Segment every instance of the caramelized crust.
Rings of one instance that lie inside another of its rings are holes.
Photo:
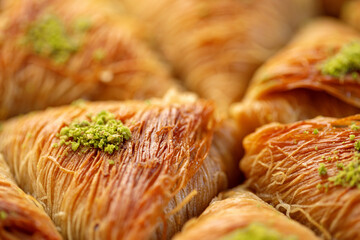
[[[4,155],[22,188],[43,202],[48,213],[61,230],[62,235],[69,239],[127,239],[168,238],[177,231],[186,220],[201,213],[216,194],[227,187],[228,181],[227,172],[231,173],[235,163],[232,154],[235,144],[230,136],[231,131],[219,126],[214,117],[212,104],[205,101],[184,100],[169,96],[162,100],[152,99],[150,103],[138,102],[124,102],[88,103],[84,105],[51,109],[11,120],[4,124],[4,129],[0,136],[0,150]],[[80,149],[75,152],[71,150],[71,146],[51,147],[60,140],[55,136],[63,126],[74,119],[84,119],[88,113],[96,114],[102,110],[107,110],[129,127],[133,136],[117,151],[110,155],[94,149],[84,152]],[[217,139],[213,139],[214,131],[222,132]],[[193,201],[191,197],[196,190],[197,194]],[[108,160],[113,160],[116,164],[110,165]]]
[[[0,17],[0,119],[35,110],[58,105],[68,104],[79,98],[85,98],[95,100],[105,100],[144,99],[155,96],[162,96],[171,87],[176,85],[169,75],[168,67],[160,61],[144,42],[142,30],[137,22],[120,10],[116,11],[111,2],[94,0],[87,1],[59,0],[5,0],[4,9]],[[70,33],[77,22],[82,21],[88,24],[88,29],[79,37],[80,46],[69,58],[65,63],[58,63],[51,57],[37,54],[29,44],[23,43],[31,25],[35,21],[49,15],[57,17]],[[96,54],[101,54],[98,58]]]
[[[340,171],[338,167],[340,163],[345,166],[354,160],[355,153],[354,142],[360,138],[359,131],[349,126],[360,121],[360,116],[357,115],[343,119],[323,118],[321,117],[288,125],[276,124],[270,124],[259,129],[245,138],[244,143],[246,154],[239,164],[247,178],[247,184],[264,200],[294,219],[312,228],[325,239],[342,239],[347,240],[360,238],[359,232],[360,222],[360,189],[339,185],[335,185],[328,179],[337,175]],[[321,165],[324,164],[326,172],[320,174]],[[350,136],[354,135],[354,141]]]
[[[274,122],[288,123],[300,120],[312,118],[320,115],[334,117],[344,117],[358,113],[360,106],[360,95],[359,80],[348,74],[341,78],[322,74],[320,68],[324,61],[338,52],[340,48],[346,44],[360,39],[360,34],[347,26],[335,20],[326,18],[316,20],[301,30],[289,45],[265,63],[256,73],[251,83],[243,102],[233,104],[230,111],[232,116],[244,130],[243,136],[252,131],[257,127],[267,123]]]
[[[60,240],[61,238],[50,218],[46,214],[42,206],[33,198],[29,195],[25,194],[17,185],[14,180],[7,165],[0,153],[0,230],[0,239],[7,240],[19,240],[23,239],[36,240]]]
[[[227,0],[156,0],[121,0],[136,14],[148,24],[149,28],[155,35],[159,48],[167,59],[172,63],[176,72],[185,83],[188,88],[196,92],[203,97],[212,99],[222,107],[227,107],[230,103],[241,99],[252,75],[258,66],[285,44],[297,27],[316,12],[316,2],[309,0],[297,1],[259,0],[249,1]]]
[[[175,236],[174,240],[201,239],[217,240],[227,235],[235,230],[245,228],[249,225],[254,223],[263,225],[275,230],[283,236],[292,236],[297,237],[298,240],[314,240],[319,239],[310,230],[281,214],[272,207],[264,202],[254,194],[246,190],[242,187],[238,187],[226,192],[221,193],[202,214],[200,217],[190,220],[184,227],[181,233]]]

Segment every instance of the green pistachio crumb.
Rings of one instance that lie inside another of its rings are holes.
[[[71,104],[72,106],[83,107],[85,106],[87,101],[83,99],[79,98],[81,99],[78,99],[72,102]]]
[[[358,150],[354,153],[354,157],[352,161],[345,165],[342,163],[337,163],[337,168],[341,170],[334,176],[327,179],[335,185],[339,185],[345,187],[356,187],[360,188],[360,153],[358,152],[360,149],[359,141],[357,141],[354,146],[355,150]]]
[[[115,164],[114,160],[108,160],[109,165],[114,165]]]
[[[313,134],[317,135],[319,133],[318,129],[314,129]]]
[[[309,131],[304,131],[304,134],[309,134]]]
[[[326,194],[327,193],[329,188],[329,185],[330,184],[326,183],[322,186],[324,186],[324,190]]]
[[[316,152],[318,150],[318,146],[315,146],[314,150],[315,148]]]
[[[30,24],[29,28],[26,34],[26,43],[30,45],[35,53],[44,56],[52,58],[57,63],[65,63],[74,52],[76,52],[79,47],[78,43],[68,34],[63,23],[57,16],[51,15],[45,15],[36,20]]]
[[[319,165],[318,171],[320,176],[324,176],[327,175],[327,170],[325,166],[325,164],[321,163]]]
[[[298,238],[294,236],[290,235],[291,236],[283,236],[281,233],[274,229],[270,228],[264,224],[258,223],[255,222],[243,228],[237,229],[233,231],[221,238],[221,240],[297,240]]]
[[[354,146],[355,150],[360,151],[360,141],[356,141],[354,144]]]
[[[352,142],[353,141],[355,140],[355,135],[350,135],[349,138]]]
[[[341,165],[338,166],[338,168],[342,169],[334,176],[327,179],[335,185],[340,185],[344,187],[360,187],[360,167],[359,160],[354,160],[345,166]]]
[[[348,73],[353,71],[360,70],[360,41],[356,41],[347,44],[342,47],[339,52],[325,61],[321,67],[322,74],[337,77],[341,77]]]
[[[67,126],[63,127],[60,131],[59,136],[60,141],[59,142],[60,145],[71,145],[71,149],[75,151],[81,146],[89,148],[97,148],[102,150],[110,154],[119,149],[119,145],[125,141],[131,139],[131,133],[130,129],[123,125],[121,121],[115,119],[114,115],[106,111],[102,111],[97,115],[87,120],[79,121],[75,120]]]
[[[339,169],[343,169],[344,168],[344,164],[342,163],[336,163],[336,167]]]
[[[91,21],[87,18],[79,18],[75,20],[74,25],[73,27],[75,31],[81,32],[85,32],[89,30],[90,29],[92,25]]]
[[[355,80],[358,79],[359,75],[357,72],[353,72],[352,74],[352,78]]]
[[[93,54],[93,58],[98,61],[100,61],[104,59],[106,55],[104,50],[102,49],[98,49],[94,51]]]
[[[320,190],[323,188],[323,185],[319,183],[319,185],[318,183],[316,187],[319,191]]]
[[[5,220],[6,219],[8,215],[7,212],[6,212],[2,210],[1,212],[0,210],[0,218],[1,220]]]
[[[351,130],[356,131],[358,131],[360,128],[359,126],[358,126],[354,123],[350,126]]]
[[[60,146],[59,145],[58,143],[54,143],[53,145],[52,143],[52,148],[56,148]]]
[[[329,161],[333,160],[332,159],[330,155],[327,159]]]
[[[80,144],[79,142],[71,142],[71,147],[73,151],[75,151],[79,148]]]

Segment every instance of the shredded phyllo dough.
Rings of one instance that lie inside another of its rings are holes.
[[[245,138],[244,143],[246,154],[241,163],[241,167],[248,179],[249,185],[265,200],[299,221],[307,225],[322,235],[326,239],[342,239],[347,240],[360,238],[358,215],[351,213],[360,211],[358,201],[360,197],[360,133],[359,128],[360,114],[343,119],[319,118],[286,125],[276,124],[265,126],[254,133]],[[317,128],[318,134],[307,134],[304,132],[310,132]]]
[[[76,99],[83,98],[93,101],[102,100],[147,99],[153,97],[161,97],[171,88],[177,88],[178,84],[174,81],[170,72],[170,68],[147,43],[147,35],[140,23],[123,10],[120,2],[120,11],[114,10],[113,1],[88,0],[84,2],[69,0],[26,0],[1,0],[3,7],[0,17],[0,32],[4,33],[5,38],[1,38],[0,51],[0,120],[31,111],[44,109],[50,106],[57,106],[69,104]]]
[[[140,101],[87,103],[79,100],[72,105],[47,110],[27,115],[7,121],[0,136],[0,150],[4,155],[23,189],[41,199],[48,213],[65,238],[82,239],[141,239],[171,237],[190,218],[201,213],[217,193],[227,187],[226,162],[221,158],[232,154],[227,150],[231,140],[218,140],[228,138],[227,131],[216,133],[217,138],[213,140],[214,131],[218,128],[212,103],[203,100],[189,101],[175,100],[179,96],[175,95],[166,100],[152,99],[151,105]]]
[[[131,137],[131,132],[129,128],[123,125],[121,121],[115,119],[114,115],[106,111],[102,111],[94,117],[88,116],[88,120],[80,121],[76,120],[72,122],[67,126],[62,128],[57,136],[60,138],[59,144],[71,145],[72,150],[75,151],[81,146],[100,149],[110,154],[119,149],[119,145],[125,140],[129,140]],[[58,147],[55,143],[54,147]]]
[[[328,178],[328,181],[335,186],[339,185],[345,187],[355,187],[360,188],[360,152],[359,154],[360,148],[360,141],[356,141],[354,144],[354,155],[352,161],[345,165],[341,162],[336,162],[336,166],[338,171],[335,175]],[[318,171],[320,176],[327,176],[327,169],[324,163],[320,163]],[[318,184],[317,187],[319,190],[323,189],[327,192],[329,187],[329,183],[325,183],[324,185]],[[348,127],[353,131],[358,131],[359,127],[354,123]],[[349,137],[350,141],[355,141],[355,135],[351,134]],[[340,158],[335,154],[334,159],[338,160]],[[327,160],[332,161],[332,157],[328,156]],[[337,151],[333,153],[337,153]]]
[[[337,167],[340,171],[334,176],[327,179],[335,185],[340,185],[344,187],[355,187],[360,188],[360,153],[355,151],[354,156],[354,160],[344,166],[342,163],[337,163]],[[355,147],[356,151],[360,151],[359,146],[360,141],[355,142]]]
[[[25,39],[25,43],[31,46],[34,52],[40,55],[49,57],[53,59],[57,63],[63,63],[67,61],[71,55],[78,50],[81,44],[80,40],[82,36],[90,27],[90,23],[84,19],[80,19],[76,21],[72,27],[71,31],[67,31],[67,30],[63,22],[55,15],[47,14],[42,16],[38,19],[29,25],[29,28],[26,34]]]
[[[0,240],[17,240],[21,239],[32,240],[44,239],[51,240],[58,240],[62,239],[55,226],[38,201],[21,190],[16,183],[11,173],[9,168],[1,153],[0,156]]]
[[[247,190],[245,186],[241,185],[240,186],[219,194],[207,208],[199,217],[192,220],[187,223],[180,233],[175,236],[173,240],[203,239],[242,240],[320,240],[311,230],[285,216],[274,208],[263,201],[254,194]],[[212,236],[209,238],[209,233]]]
[[[242,130],[243,137],[252,132],[258,127],[272,122],[289,123],[321,116],[341,117],[349,116],[359,113],[360,103],[360,80],[358,72],[360,65],[360,33],[336,20],[322,18],[313,21],[306,25],[293,39],[288,46],[268,60],[257,72],[253,78],[243,101],[235,104],[230,108],[230,113],[235,119]],[[316,134],[317,130],[304,130]]]
[[[330,75],[335,77],[339,77],[344,75],[350,72],[360,70],[360,42],[356,41],[350,43],[343,46],[337,54],[326,60],[321,69],[323,74]],[[354,75],[354,78],[357,78],[357,75]],[[356,72],[353,73],[356,74]]]
[[[279,232],[264,225],[259,223],[253,223],[251,224],[245,228],[236,230],[232,232],[226,236],[221,239],[224,240],[297,240],[298,238],[294,236],[285,236],[287,237],[282,236]]]
[[[251,77],[259,66],[286,43],[298,26],[315,14],[317,5],[311,0],[290,0],[286,1],[278,0],[254,1],[222,0],[201,1],[197,0],[161,0],[154,2],[154,0],[123,0],[130,8],[134,12],[144,21],[148,24],[154,34],[160,48],[166,57],[172,64],[189,89],[198,92],[200,96],[214,100],[220,107],[225,107],[232,102],[240,100],[244,94]]]

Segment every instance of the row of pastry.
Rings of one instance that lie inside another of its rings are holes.
[[[221,109],[226,109],[232,103],[241,100],[256,69],[287,42],[299,26],[320,12],[318,1],[271,1],[267,0],[247,1],[214,1],[204,3],[200,1],[146,1],[108,0],[104,1],[92,0],[80,4],[76,1],[67,1],[53,0],[49,1],[35,0],[26,2],[5,0],[0,4],[1,12],[0,29],[2,33],[1,56],[0,119],[52,106],[68,104],[79,98],[85,98],[91,100],[112,100],[143,99],[162,96],[170,88],[186,88],[195,92],[202,97],[214,100]],[[343,16],[351,21],[356,21],[356,13],[347,11],[352,6],[345,8]],[[181,82],[173,79],[175,75]],[[332,6],[326,2],[325,6]]]
[[[68,104],[79,98],[94,100],[112,100],[145,99],[152,97],[161,97],[170,88],[186,88],[196,92],[202,97],[214,100],[221,107],[225,109],[230,104],[241,99],[256,68],[288,41],[299,25],[317,13],[317,4],[310,0],[303,1],[289,0],[285,4],[281,1],[258,0],[254,1],[239,1],[235,0],[203,2],[199,1],[141,1],[89,0],[84,3],[79,1],[41,0],[24,1],[2,0],[1,4],[0,29],[1,33],[0,66],[1,79],[0,92],[0,120],[23,113],[48,107]],[[174,75],[181,80],[176,82]]]
[[[71,105],[47,109],[4,121],[0,131],[0,222],[0,238],[5,239],[151,239],[172,238],[191,217],[201,216],[188,222],[175,239],[318,239],[313,232],[326,239],[358,239],[360,234],[356,227],[360,224],[358,204],[360,134],[357,115],[342,119],[324,118],[295,122],[321,115],[332,117],[344,117],[358,113],[358,81],[356,56],[360,55],[359,33],[336,20],[321,19],[310,23],[295,37],[291,43],[258,70],[243,101],[232,106],[230,110],[231,119],[224,119],[217,114],[217,108],[211,101],[198,99],[195,95],[169,92],[162,98],[154,98],[143,101],[76,102]],[[136,24],[112,8],[93,0],[79,6],[72,1],[52,1],[7,2],[1,15],[0,26],[6,29],[6,35],[1,38],[1,82],[2,112],[4,118],[24,112],[49,106],[66,104],[81,97],[96,100],[143,98],[163,95],[170,86],[178,85],[171,77],[169,68],[144,42],[146,38],[135,29]],[[245,185],[222,193],[213,199],[220,192],[240,183],[238,164],[242,138],[260,126],[274,121],[288,123],[266,125],[244,139],[245,157],[239,162],[246,179]],[[176,70],[188,80],[194,66],[187,66],[186,56],[178,54],[176,62],[183,62],[184,70]],[[210,63],[203,72],[214,76],[222,71]],[[74,27],[69,33],[64,30],[62,21]],[[338,67],[340,57],[340,64],[353,64],[345,71]],[[225,90],[216,99],[232,98],[231,94],[224,94]],[[325,70],[322,64],[331,62],[336,66]],[[78,18],[84,11],[92,18]],[[190,54],[197,51],[183,49],[179,52]],[[225,89],[243,89],[230,84]],[[355,4],[349,10],[360,11]],[[356,17],[351,17],[353,25],[357,24]],[[30,28],[26,24],[37,18]],[[220,19],[222,11],[214,13]],[[49,10],[52,14],[40,15]],[[294,219],[290,220],[279,211]],[[49,37],[43,38],[44,31]],[[355,53],[355,60],[350,59]]]

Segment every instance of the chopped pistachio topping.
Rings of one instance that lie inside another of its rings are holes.
[[[74,23],[74,30],[75,30],[79,32],[84,32],[88,31],[91,27],[92,23],[91,22],[88,18],[78,18]]]
[[[314,129],[313,134],[317,135],[319,133],[318,129]]]
[[[75,100],[70,104],[73,106],[84,107],[86,104],[86,100],[80,98],[80,99]]]
[[[327,60],[325,62],[321,67],[322,74],[329,75],[336,77],[339,77],[343,76],[347,73],[354,71],[360,70],[360,41],[355,41],[357,42],[352,42],[343,46],[338,53],[333,56]]]
[[[1,220],[5,220],[7,218],[8,214],[4,211],[2,211],[4,210],[0,211],[0,218]]]
[[[360,151],[360,141],[356,141],[354,145],[355,150]]]
[[[309,134],[309,131],[304,131],[304,134]]]
[[[284,236],[280,233],[279,232],[264,225],[259,223],[253,223],[242,229],[238,229],[221,238],[223,240],[297,240],[298,238],[294,236]]]
[[[329,185],[330,184],[326,183],[323,185],[325,193],[328,192]]]
[[[37,54],[50,57],[54,59],[57,63],[62,63],[66,62],[72,53],[78,49],[78,45],[67,33],[64,25],[59,18],[53,15],[48,15],[40,18],[31,24],[26,36],[26,42],[32,45],[33,49]]]
[[[119,149],[119,145],[125,140],[129,140],[131,137],[131,132],[129,128],[123,125],[121,121],[115,119],[114,115],[106,111],[101,111],[97,116],[91,117],[87,120],[79,121],[74,121],[67,126],[63,127],[58,135],[60,139],[60,145],[66,144],[67,145],[71,145],[71,150],[76,151],[80,146],[84,146],[90,148],[97,148],[102,150],[110,154]]]
[[[358,79],[359,75],[357,72],[353,72],[352,75],[353,80],[354,79]]]
[[[102,49],[98,49],[93,52],[93,57],[95,60],[100,61],[104,59],[106,54],[104,53],[106,52]]]
[[[65,63],[70,57],[74,53],[78,50],[80,46],[79,35],[86,31],[90,27],[83,22],[76,21],[72,29],[74,31],[67,31],[64,24],[57,16],[53,15],[43,15],[32,23],[30,25],[25,37],[25,43],[31,46],[34,52],[42,56],[50,57],[57,63]],[[86,29],[85,25],[88,26]]]
[[[344,167],[343,163],[336,163],[336,167],[339,169],[343,169]]]
[[[317,151],[318,150],[318,146],[316,146],[313,148]]]
[[[355,135],[350,135],[349,138],[352,142],[353,141],[355,140]]]
[[[114,160],[108,160],[109,165],[114,165],[115,164]]]
[[[318,171],[320,176],[323,176],[327,174],[327,170],[325,166],[325,164],[321,163],[319,165]]]
[[[359,125],[358,127],[355,123],[350,126],[350,127],[352,131],[358,131],[360,129]]]
[[[360,153],[356,152],[353,160],[345,166],[342,164],[337,165],[338,169],[342,169],[334,176],[327,179],[335,185],[339,185],[345,187],[356,187],[360,188]]]

